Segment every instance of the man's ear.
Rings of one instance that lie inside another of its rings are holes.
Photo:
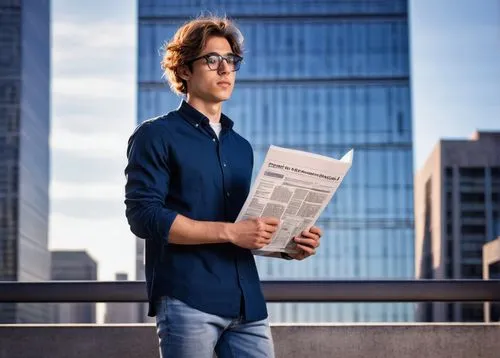
[[[188,81],[191,75],[191,72],[188,67],[189,66],[183,65],[178,68],[178,73],[179,77],[186,81]]]

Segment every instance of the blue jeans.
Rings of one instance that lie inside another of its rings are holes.
[[[159,338],[160,354],[161,358],[212,358],[215,352],[219,358],[234,357],[243,358],[248,357],[257,358],[265,358],[274,357],[274,348],[270,328],[267,319],[259,321],[247,322],[241,318],[233,319],[210,314],[195,309],[181,301],[171,297],[162,297],[156,304],[157,314],[156,318],[157,332]]]

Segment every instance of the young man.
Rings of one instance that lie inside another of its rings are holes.
[[[266,306],[253,256],[251,250],[267,245],[280,222],[275,218],[256,218],[235,223],[234,222],[249,192],[253,165],[253,153],[250,144],[233,130],[233,121],[222,113],[222,103],[230,98],[235,82],[235,75],[242,61],[242,36],[229,20],[222,18],[199,18],[182,26],[166,46],[162,66],[173,90],[185,97],[178,109],[160,117],[149,120],[138,126],[130,138],[127,153],[126,214],[132,233],[146,240],[146,277],[150,309],[148,315],[156,317],[161,357],[213,357],[214,350],[219,357],[274,357],[273,345],[267,317]],[[315,253],[321,234],[320,229],[314,227],[295,239],[300,252],[291,258],[301,260]]]

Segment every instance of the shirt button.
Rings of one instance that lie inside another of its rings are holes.
[[[223,166],[226,167],[226,163],[223,163]]]
[[[216,142],[216,139],[214,138],[211,140],[214,142]]]
[[[198,122],[196,125],[195,123],[195,127],[198,127],[199,126]]]
[[[227,191],[226,196],[229,197],[230,195],[229,191],[228,193]]]

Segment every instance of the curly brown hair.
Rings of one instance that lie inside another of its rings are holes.
[[[218,17],[212,16],[208,17],[202,16],[188,22],[179,28],[171,40],[163,45],[164,55],[161,62],[161,67],[173,91],[179,94],[187,94],[187,84],[179,75],[179,70],[181,66],[186,65],[192,71],[192,64],[188,61],[199,56],[205,45],[209,37],[215,36],[219,37],[223,37],[227,39],[233,52],[234,53],[241,56],[243,52],[243,36],[233,22],[225,17]]]

